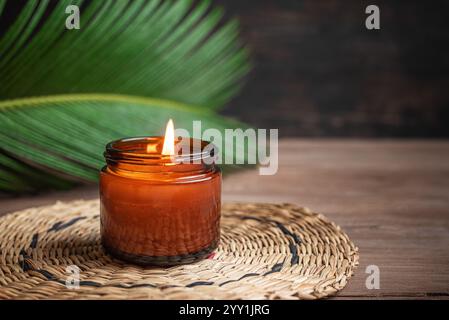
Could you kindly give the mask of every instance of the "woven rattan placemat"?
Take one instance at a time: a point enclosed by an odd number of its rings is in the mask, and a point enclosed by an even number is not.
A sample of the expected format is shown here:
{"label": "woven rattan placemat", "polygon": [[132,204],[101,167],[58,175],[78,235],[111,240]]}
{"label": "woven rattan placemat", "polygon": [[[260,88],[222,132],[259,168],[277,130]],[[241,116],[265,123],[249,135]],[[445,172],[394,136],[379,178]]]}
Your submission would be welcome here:
{"label": "woven rattan placemat", "polygon": [[[99,225],[99,200],[61,203],[50,206],[29,209],[4,216],[0,220],[0,299],[29,299],[277,299],[315,299],[334,294],[345,286],[358,262],[357,248],[340,228],[319,214],[290,204],[257,204],[253,203],[225,204],[222,210],[222,233],[220,246],[209,258],[194,264],[165,268],[146,268],[123,263],[105,254],[100,244]],[[80,270],[79,289],[67,288],[66,283],[70,274],[66,267],[75,264]]]}

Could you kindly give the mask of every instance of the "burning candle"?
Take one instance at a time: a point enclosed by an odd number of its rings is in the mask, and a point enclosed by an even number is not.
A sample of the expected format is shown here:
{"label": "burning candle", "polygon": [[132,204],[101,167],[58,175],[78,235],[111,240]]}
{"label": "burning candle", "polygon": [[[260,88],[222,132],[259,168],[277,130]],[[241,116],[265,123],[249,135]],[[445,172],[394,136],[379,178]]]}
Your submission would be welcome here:
{"label": "burning candle", "polygon": [[[173,123],[170,119],[164,137],[129,138],[115,141],[107,144],[105,153],[106,165],[100,172],[101,231],[102,243],[107,252],[116,257],[134,263],[148,265],[173,265],[192,262],[205,257],[217,247],[220,233],[219,227],[221,198],[221,172],[214,162],[214,153],[207,142],[184,138],[175,142]],[[194,145],[201,145],[200,150],[195,150]]]}

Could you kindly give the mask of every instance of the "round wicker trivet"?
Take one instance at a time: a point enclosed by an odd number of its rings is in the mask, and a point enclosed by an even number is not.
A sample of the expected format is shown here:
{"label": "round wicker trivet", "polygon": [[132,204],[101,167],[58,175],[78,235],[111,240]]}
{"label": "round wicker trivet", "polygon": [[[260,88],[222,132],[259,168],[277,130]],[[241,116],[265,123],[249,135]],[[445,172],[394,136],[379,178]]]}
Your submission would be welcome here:
{"label": "round wicker trivet", "polygon": [[[320,215],[291,204],[227,204],[223,206],[221,242],[218,250],[206,259],[193,264],[164,268],[146,268],[121,262],[105,254],[100,244],[99,227],[99,200],[67,202],[59,202],[51,206],[33,208],[7,215],[0,220],[0,299],[129,299],[312,299],[325,297],[334,294],[345,286],[358,262],[357,248],[340,228]],[[72,265],[78,266],[80,273],[79,289],[73,288],[75,284],[71,272],[77,268]]]}

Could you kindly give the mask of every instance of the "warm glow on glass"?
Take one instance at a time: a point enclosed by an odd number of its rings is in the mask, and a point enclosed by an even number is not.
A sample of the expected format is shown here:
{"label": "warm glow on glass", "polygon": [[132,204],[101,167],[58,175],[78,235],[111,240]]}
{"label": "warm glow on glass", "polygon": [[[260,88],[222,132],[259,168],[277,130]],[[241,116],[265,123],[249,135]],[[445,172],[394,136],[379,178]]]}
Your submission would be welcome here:
{"label": "warm glow on glass", "polygon": [[165,134],[164,142],[163,146],[162,155],[170,155],[170,156],[175,154],[175,150],[174,129],[174,125],[172,119],[170,119],[167,124]]}
{"label": "warm glow on glass", "polygon": [[146,149],[147,153],[157,153],[157,145],[155,144],[148,144]]}

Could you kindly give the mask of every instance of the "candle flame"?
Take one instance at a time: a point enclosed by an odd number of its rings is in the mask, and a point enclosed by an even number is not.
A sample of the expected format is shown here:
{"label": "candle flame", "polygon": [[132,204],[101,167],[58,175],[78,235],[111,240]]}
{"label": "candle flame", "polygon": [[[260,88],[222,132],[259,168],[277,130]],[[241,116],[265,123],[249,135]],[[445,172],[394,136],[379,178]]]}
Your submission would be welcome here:
{"label": "candle flame", "polygon": [[167,124],[165,134],[164,142],[162,151],[162,155],[170,155],[170,156],[175,154],[175,148],[174,129],[174,125],[172,119],[170,119]]}

